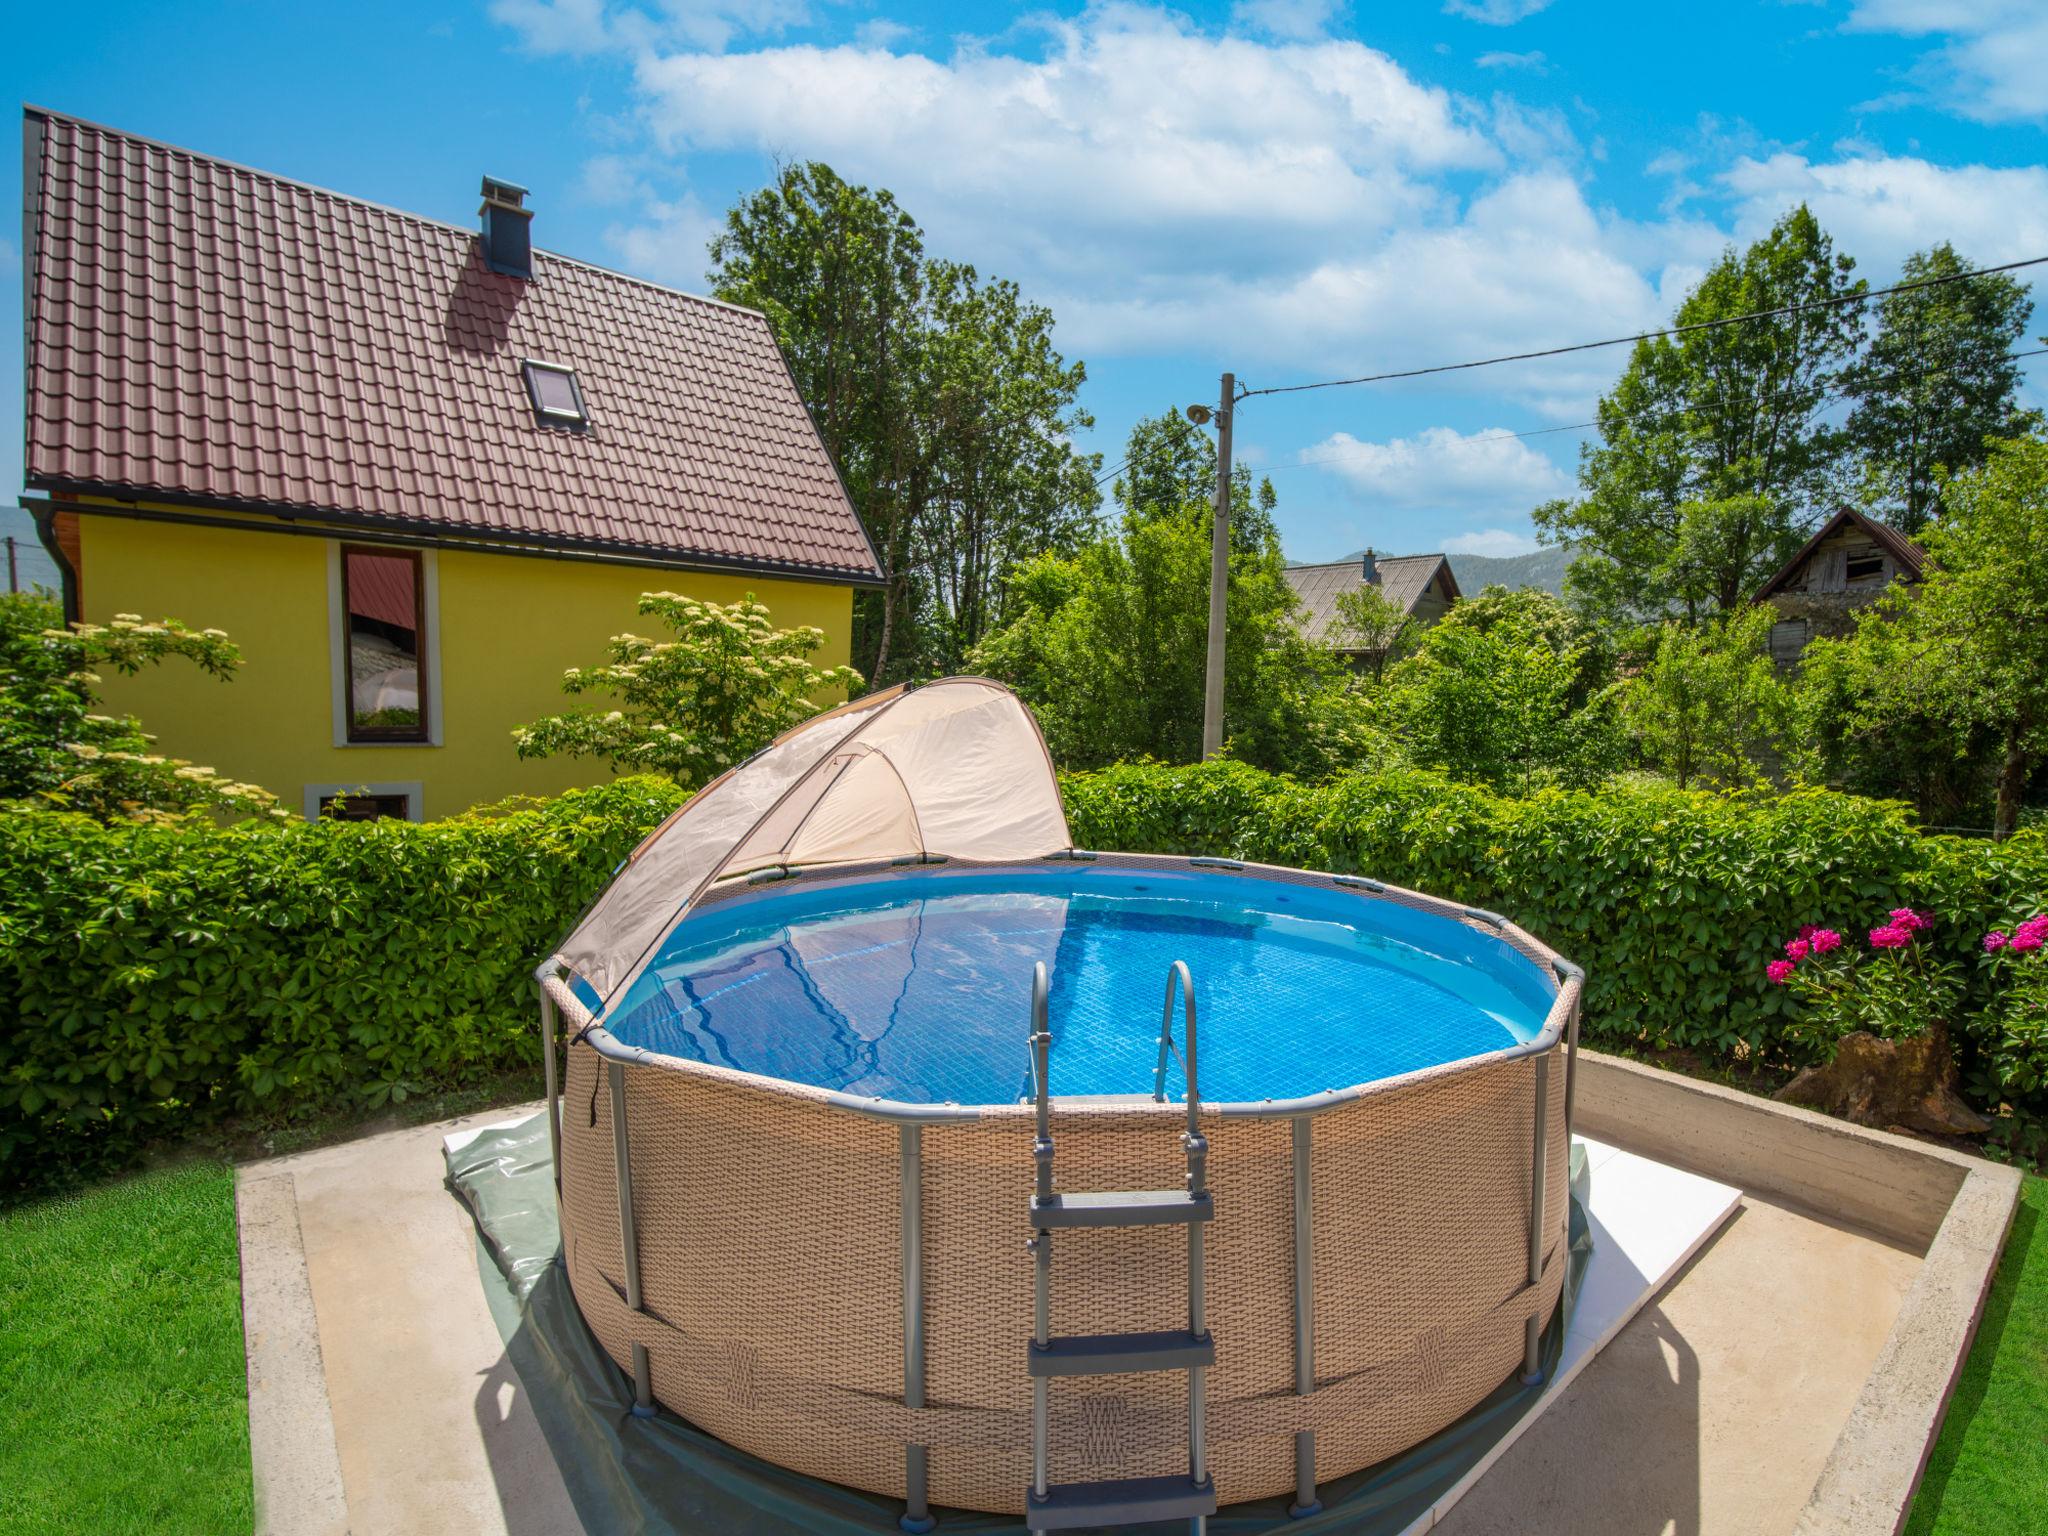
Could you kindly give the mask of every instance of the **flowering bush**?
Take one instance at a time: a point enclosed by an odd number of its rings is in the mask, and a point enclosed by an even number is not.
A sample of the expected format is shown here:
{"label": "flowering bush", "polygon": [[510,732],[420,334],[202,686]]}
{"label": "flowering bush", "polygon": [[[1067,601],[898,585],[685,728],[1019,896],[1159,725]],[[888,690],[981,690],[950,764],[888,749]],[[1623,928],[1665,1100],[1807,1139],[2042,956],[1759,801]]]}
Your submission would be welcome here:
{"label": "flowering bush", "polygon": [[2048,1087],[2048,959],[2043,956],[2044,942],[2048,942],[2048,914],[2036,914],[2006,931],[1996,928],[1984,934],[1982,966],[1992,982],[1989,1000],[1979,1019],[1980,1071],[2006,1099],[2019,1099]]}
{"label": "flowering bush", "polygon": [[103,714],[98,690],[104,669],[130,675],[174,657],[187,659],[208,674],[227,682],[241,663],[240,653],[220,629],[194,630],[171,618],[151,623],[134,614],[117,614],[109,625],[63,624],[60,607],[35,593],[0,595],[0,801],[28,800],[42,807],[80,812],[102,821],[169,821],[205,811],[283,819],[285,814],[266,790],[155,750],[155,740],[134,717]]}
{"label": "flowering bush", "polygon": [[1867,932],[1868,952],[1849,946],[1838,931],[1808,924],[1784,945],[1784,955],[1764,967],[1770,982],[1790,988],[1803,1007],[1788,1029],[1789,1035],[1825,1055],[1843,1035],[1858,1031],[1893,1039],[1918,1035],[1935,1023],[1947,1023],[1963,991],[1954,966],[1932,956],[1918,940],[1934,926],[1926,914],[1901,906]]}
{"label": "flowering bush", "polygon": [[863,681],[851,667],[818,668],[808,659],[826,643],[823,631],[810,625],[778,631],[767,608],[749,596],[731,606],[660,592],[641,594],[637,609],[665,624],[675,638],[658,641],[628,633],[611,637],[607,664],[567,670],[562,685],[567,694],[604,693],[618,697],[623,709],[557,713],[513,732],[521,758],[565,755],[605,759],[618,773],[661,773],[685,788],[699,788],[820,710],[819,698],[848,694]]}

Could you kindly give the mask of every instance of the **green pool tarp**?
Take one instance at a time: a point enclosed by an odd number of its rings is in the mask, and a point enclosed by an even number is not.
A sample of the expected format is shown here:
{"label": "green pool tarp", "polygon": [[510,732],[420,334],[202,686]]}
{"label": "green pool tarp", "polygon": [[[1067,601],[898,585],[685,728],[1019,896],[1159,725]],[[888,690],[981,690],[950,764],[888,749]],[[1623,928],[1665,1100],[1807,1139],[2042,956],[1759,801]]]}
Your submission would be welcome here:
{"label": "green pool tarp", "polygon": [[[897,1532],[902,1503],[805,1477],[730,1447],[665,1410],[646,1420],[631,1416],[632,1386],[592,1336],[576,1307],[561,1260],[545,1115],[486,1130],[448,1154],[448,1184],[475,1217],[481,1280],[507,1352],[585,1528],[592,1533],[731,1533],[735,1536],[884,1536]],[[1213,1536],[1287,1532],[1297,1536],[1396,1536],[1455,1485],[1532,1408],[1545,1388],[1510,1378],[1456,1424],[1397,1458],[1320,1486],[1321,1512],[1291,1519],[1285,1498],[1228,1506],[1208,1523]],[[1546,1378],[1560,1357],[1564,1331],[1593,1244],[1585,1207],[1590,1186],[1582,1148],[1574,1145],[1571,1164],[1570,1258],[1563,1303],[1545,1333],[1542,1347]],[[938,1533],[1025,1536],[1021,1517],[936,1509]]]}

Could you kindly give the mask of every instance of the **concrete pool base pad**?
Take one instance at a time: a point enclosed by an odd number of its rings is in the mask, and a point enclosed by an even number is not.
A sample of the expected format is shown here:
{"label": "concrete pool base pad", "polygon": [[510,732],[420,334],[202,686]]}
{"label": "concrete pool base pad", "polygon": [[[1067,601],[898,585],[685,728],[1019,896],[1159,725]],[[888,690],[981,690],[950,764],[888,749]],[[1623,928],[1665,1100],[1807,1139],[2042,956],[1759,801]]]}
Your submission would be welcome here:
{"label": "concrete pool base pad", "polygon": [[[1738,1211],[1597,1351],[1454,1506],[1430,1511],[1440,1536],[1738,1536],[1886,1532],[1900,1525],[1971,1338],[2017,1197],[2018,1175],[1951,1150],[1856,1128],[1671,1074],[1581,1052],[1579,1128],[1604,1144],[1745,1189]],[[479,1286],[474,1225],[443,1185],[445,1137],[537,1111],[537,1104],[384,1135],[241,1168],[241,1234],[259,1531],[580,1536],[578,1521]],[[1595,1192],[1621,1179],[1614,1159],[1596,1153]]]}
{"label": "concrete pool base pad", "polygon": [[[258,1532],[449,1533],[573,1536],[583,1531],[477,1283],[475,1229],[442,1184],[444,1145],[534,1112],[532,1106],[408,1130],[244,1167],[239,1178]],[[1548,1404],[1574,1391],[1576,1376],[1732,1213],[1740,1197],[1731,1187],[1656,1165],[1605,1143],[1589,1143],[1596,1245]],[[1481,1483],[1475,1472],[1458,1492]]]}

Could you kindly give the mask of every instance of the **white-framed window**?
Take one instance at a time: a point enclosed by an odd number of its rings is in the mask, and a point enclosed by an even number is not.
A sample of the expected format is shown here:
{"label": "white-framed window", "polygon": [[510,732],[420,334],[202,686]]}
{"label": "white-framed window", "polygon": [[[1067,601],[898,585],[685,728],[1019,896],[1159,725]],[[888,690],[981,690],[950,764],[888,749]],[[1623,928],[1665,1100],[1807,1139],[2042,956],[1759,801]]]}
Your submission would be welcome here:
{"label": "white-framed window", "polygon": [[329,624],[333,734],[336,747],[442,744],[442,724],[437,563],[435,551],[340,541],[329,542]]}
{"label": "white-framed window", "polygon": [[347,820],[402,819],[417,822],[424,819],[424,798],[422,781],[402,781],[310,784],[303,786],[303,812],[308,821],[324,818]]}
{"label": "white-framed window", "polygon": [[523,378],[536,415],[545,424],[574,427],[586,427],[591,421],[576,371],[567,365],[526,358],[522,363]]}

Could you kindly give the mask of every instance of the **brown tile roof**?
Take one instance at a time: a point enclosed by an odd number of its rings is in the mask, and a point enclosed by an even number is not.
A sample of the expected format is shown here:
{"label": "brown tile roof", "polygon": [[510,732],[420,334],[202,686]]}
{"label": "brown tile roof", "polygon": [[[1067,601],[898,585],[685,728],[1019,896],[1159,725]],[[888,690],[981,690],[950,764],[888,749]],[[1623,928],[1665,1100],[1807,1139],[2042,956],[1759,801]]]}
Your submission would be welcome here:
{"label": "brown tile roof", "polygon": [[[1340,594],[1358,590],[1363,584],[1362,560],[1353,558],[1342,561],[1285,567],[1285,576],[1303,605],[1298,621],[1304,633],[1314,640],[1330,643],[1331,625],[1338,620],[1337,599]],[[1384,596],[1402,609],[1411,613],[1441,568],[1450,596],[1459,594],[1446,557],[1440,553],[1418,555],[1376,558]]]}
{"label": "brown tile roof", "polygon": [[1794,556],[1770,578],[1752,599],[1753,603],[1763,601],[1788,584],[1823,542],[1847,524],[1858,528],[1889,552],[1902,570],[1904,581],[1918,581],[1922,575],[1925,552],[1906,534],[1853,508],[1843,507],[1823,522]]}
{"label": "brown tile roof", "polygon": [[[29,178],[27,473],[37,488],[165,497],[218,506],[322,512],[403,529],[621,552],[655,560],[868,581],[878,577],[877,561],[762,315],[536,251],[531,281],[494,274],[481,261],[476,234],[33,108],[25,113]],[[538,424],[520,372],[527,357],[574,366],[592,419],[583,431]]]}

